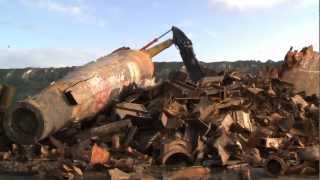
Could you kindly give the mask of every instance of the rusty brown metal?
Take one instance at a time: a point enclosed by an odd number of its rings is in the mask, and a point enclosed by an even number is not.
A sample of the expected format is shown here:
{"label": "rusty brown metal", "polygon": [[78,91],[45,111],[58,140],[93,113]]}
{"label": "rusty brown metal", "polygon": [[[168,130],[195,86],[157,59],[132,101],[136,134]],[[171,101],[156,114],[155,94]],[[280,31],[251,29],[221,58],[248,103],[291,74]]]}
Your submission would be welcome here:
{"label": "rusty brown metal", "polygon": [[154,56],[155,56],[159,53],[165,49],[166,49],[172,45],[173,44],[172,39],[169,39],[165,41],[150,48],[145,51],[148,54],[153,57]]}
{"label": "rusty brown metal", "polygon": [[169,29],[169,30],[162,34],[158,37],[154,39],[141,48],[140,51],[143,51],[147,49],[155,43],[159,41],[158,40],[165,36],[166,35],[173,30],[171,29]]}
{"label": "rusty brown metal", "polygon": [[161,150],[161,162],[162,164],[171,165],[182,163],[190,163],[192,159],[191,152],[191,145],[186,141],[182,139],[177,138],[175,139],[169,139],[164,142],[163,142]]}
{"label": "rusty brown metal", "polygon": [[123,102],[118,104],[117,104],[115,108],[115,113],[120,117],[118,118],[123,119],[129,117],[136,117],[140,118],[148,116],[148,112],[146,108],[141,104],[131,103]]}
{"label": "rusty brown metal", "polygon": [[252,132],[256,129],[255,128],[253,124],[252,119],[250,117],[250,113],[249,113],[242,111],[236,111],[232,113],[232,116],[233,118],[241,128],[245,129],[250,132]]}
{"label": "rusty brown metal", "polygon": [[125,49],[120,49],[106,56],[99,58],[94,62],[81,67],[68,74],[62,79],[54,83],[43,90],[37,95],[18,103],[12,111],[10,116],[4,124],[6,128],[6,134],[14,141],[27,144],[35,142],[42,139],[64,127],[69,123],[81,121],[93,117],[107,105],[112,99],[118,95],[124,87],[134,83],[140,86],[144,86],[147,81],[153,77],[154,67],[151,58],[166,48],[158,48],[151,50],[152,54],[148,54],[149,49],[144,52],[135,50]]}
{"label": "rusty brown metal", "polygon": [[307,95],[311,95],[316,94],[314,95],[320,96],[320,57],[319,52],[314,51],[312,46],[309,46],[302,49],[300,52],[296,51],[292,51],[292,47],[288,52],[285,57],[284,63],[280,73],[280,79],[293,84],[297,92],[301,91],[305,91]]}
{"label": "rusty brown metal", "polygon": [[128,119],[126,120],[117,121],[103,125],[96,127],[94,127],[77,135],[77,138],[81,139],[85,139],[91,136],[97,136],[101,137],[102,136],[106,136],[118,133],[120,133],[128,128],[132,126],[132,124],[131,120]]}
{"label": "rusty brown metal", "polygon": [[112,135],[112,147],[116,149],[119,149],[120,147],[120,135],[119,134],[116,134]]}
{"label": "rusty brown metal", "polygon": [[13,98],[15,93],[15,87],[7,85],[2,85],[0,88],[0,111],[4,111],[8,109],[11,104]]}
{"label": "rusty brown metal", "polygon": [[313,146],[307,147],[299,151],[298,154],[301,160],[306,161],[320,161],[320,145],[315,145]]}
{"label": "rusty brown metal", "polygon": [[[8,114],[9,108],[11,106],[13,98],[14,98],[15,92],[16,91],[15,87],[8,85],[0,85],[0,121],[1,125],[0,125],[2,128],[2,124],[4,120],[4,118],[5,120]],[[3,130],[1,127],[0,131],[3,132]]]}
{"label": "rusty brown metal", "polygon": [[[43,161],[57,161],[63,163],[63,176],[67,171],[69,178],[87,174],[87,169],[106,173],[105,168],[109,169],[120,168],[119,172],[114,173],[115,178],[121,177],[121,171],[128,173],[127,179],[142,179],[144,173],[156,173],[154,177],[166,179],[207,179],[209,168],[213,170],[211,175],[220,176],[216,173],[223,169],[223,179],[250,179],[261,174],[256,171],[262,167],[272,176],[296,173],[317,175],[320,157],[318,121],[319,117],[319,97],[293,92],[293,86],[286,82],[281,81],[275,76],[269,76],[262,73],[257,75],[228,71],[216,73],[205,70],[210,76],[201,78],[198,82],[191,81],[182,68],[177,72],[171,74],[169,80],[161,81],[155,86],[141,89],[146,79],[140,78],[132,79],[132,75],[124,75],[124,79],[113,77],[114,82],[106,85],[112,85],[110,95],[97,97],[100,88],[107,92],[103,81],[90,86],[91,78],[80,81],[84,72],[96,72],[95,76],[108,78],[104,71],[111,70],[103,65],[98,68],[96,64],[91,70],[87,67],[49,87],[41,94],[18,105],[18,107],[31,106],[27,108],[14,108],[10,122],[15,124],[9,128],[19,132],[18,136],[14,133],[12,138],[21,138],[26,134],[31,136],[41,123],[33,123],[53,118],[53,121],[43,121],[46,132],[40,133],[54,133],[61,127],[65,127],[67,122],[71,125],[37,143],[30,145],[6,144],[0,133],[0,169],[20,169],[15,160],[31,161],[37,159]],[[114,51],[111,56],[122,52],[154,54],[154,52],[168,45],[164,44],[139,52],[124,48]],[[118,57],[113,57],[110,65],[113,71],[120,67],[125,67],[130,63],[136,63],[139,58],[133,62],[123,58],[120,63]],[[158,166],[168,171],[192,164],[201,165],[201,167],[194,167],[159,175]],[[97,102],[109,107],[97,113]],[[134,70],[134,77],[138,76],[136,72],[149,76],[144,70]],[[234,177],[224,176],[230,170],[236,172]],[[299,66],[289,60],[288,69]],[[90,121],[81,121],[91,115],[96,116]],[[41,166],[36,170],[40,174],[46,174]],[[7,160],[12,166],[2,166]],[[125,69],[123,73],[130,73],[130,69]],[[107,75],[119,75],[119,72],[111,73]],[[77,81],[69,84],[70,78]],[[118,97],[118,88],[123,89]],[[38,137],[36,133],[33,137],[37,140]],[[128,81],[129,87],[123,81]],[[87,75],[82,77],[92,77]]]}
{"label": "rusty brown metal", "polygon": [[285,139],[283,138],[261,138],[261,146],[268,148],[275,149],[279,149],[283,146],[284,142]]}
{"label": "rusty brown metal", "polygon": [[195,166],[193,167],[189,167],[187,168],[174,171],[168,173],[163,176],[163,179],[173,180],[184,179],[207,179],[206,176],[208,176],[210,172],[210,169],[205,167]]}
{"label": "rusty brown metal", "polygon": [[271,176],[277,176],[284,175],[288,168],[288,166],[285,161],[281,158],[277,156],[273,155],[272,155],[270,156],[269,156],[265,163],[265,165],[264,167],[267,173]]}

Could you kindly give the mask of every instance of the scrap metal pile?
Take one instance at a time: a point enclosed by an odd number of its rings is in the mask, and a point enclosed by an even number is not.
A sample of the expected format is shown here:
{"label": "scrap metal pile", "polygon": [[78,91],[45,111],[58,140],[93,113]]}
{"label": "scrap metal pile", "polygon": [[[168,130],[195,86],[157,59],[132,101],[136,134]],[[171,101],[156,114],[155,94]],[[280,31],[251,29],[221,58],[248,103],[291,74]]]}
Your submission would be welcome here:
{"label": "scrap metal pile", "polygon": [[[222,72],[216,72],[204,68],[200,68],[191,50],[180,49],[191,44],[172,39],[178,47],[187,68],[170,73],[169,79],[147,87],[142,87],[134,83],[127,85],[110,102],[107,107],[95,114],[90,120],[74,121],[61,130],[55,129],[45,137],[45,133],[30,139],[28,130],[40,128],[29,124],[25,124],[16,121],[14,116],[12,121],[4,121],[18,124],[11,127],[10,132],[6,134],[15,141],[25,143],[15,143],[2,141],[0,170],[5,172],[28,173],[51,175],[58,177],[72,179],[86,176],[88,172],[94,172],[109,176],[114,179],[170,179],[214,177],[213,171],[217,169],[226,169],[240,172],[240,178],[248,179],[252,178],[251,170],[255,168],[264,168],[265,172],[272,176],[278,176],[286,174],[318,174],[320,157],[319,136],[319,98],[315,95],[307,95],[302,91],[297,92],[295,87],[289,83],[280,80],[277,70],[271,72],[267,71],[255,75],[229,70]],[[82,106],[84,96],[74,96],[74,92],[67,91],[68,101],[73,100],[73,107],[77,103]],[[190,167],[185,169],[167,173],[160,172],[153,167]],[[32,117],[28,111],[20,112],[30,124]],[[13,134],[15,131],[29,135],[24,138]],[[77,91],[76,86],[72,86],[72,90]],[[41,96],[31,103],[34,103],[41,98]],[[44,111],[52,113],[50,109]]]}

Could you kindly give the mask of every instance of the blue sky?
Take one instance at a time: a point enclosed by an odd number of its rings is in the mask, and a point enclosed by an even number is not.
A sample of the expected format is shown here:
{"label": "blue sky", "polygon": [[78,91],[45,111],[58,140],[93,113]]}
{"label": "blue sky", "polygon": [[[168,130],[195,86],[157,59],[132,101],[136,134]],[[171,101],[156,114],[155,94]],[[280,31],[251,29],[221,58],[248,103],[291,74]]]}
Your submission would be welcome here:
{"label": "blue sky", "polygon": [[[108,0],[0,0],[0,68],[24,67],[28,66],[39,67],[81,65],[122,46],[129,46],[133,48],[139,48],[174,25],[186,32],[193,42],[196,54],[199,59],[207,62],[224,60],[228,61],[256,59],[264,61],[268,59],[281,60],[291,45],[296,49],[300,49],[305,46],[313,45],[315,49],[319,50],[319,0],[313,0],[128,0],[124,1]],[[172,47],[154,59],[157,61],[181,61],[179,54],[176,47]]]}

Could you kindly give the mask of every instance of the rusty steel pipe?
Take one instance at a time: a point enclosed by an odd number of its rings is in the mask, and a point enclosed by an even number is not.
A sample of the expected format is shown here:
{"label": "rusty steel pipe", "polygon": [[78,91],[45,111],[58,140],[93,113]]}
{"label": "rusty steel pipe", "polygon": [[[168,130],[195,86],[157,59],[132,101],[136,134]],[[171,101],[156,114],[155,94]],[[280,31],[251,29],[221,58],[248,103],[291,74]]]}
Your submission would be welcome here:
{"label": "rusty steel pipe", "polygon": [[288,168],[288,166],[286,162],[281,158],[277,156],[273,155],[272,155],[268,157],[265,163],[264,168],[268,175],[278,177],[276,176],[284,175],[286,172]]}
{"label": "rusty steel pipe", "polygon": [[[4,119],[6,119],[8,113],[8,109],[9,109],[12,103],[12,101],[15,95],[16,90],[15,87],[8,85],[0,85],[0,122],[3,123]],[[2,127],[0,131],[3,132]]]}
{"label": "rusty steel pipe", "polygon": [[[85,65],[66,75],[65,77],[49,86],[33,97],[20,102],[13,108],[9,118],[4,122],[5,131],[8,137],[17,143],[26,144],[34,143],[56,132],[67,125],[68,123],[80,121],[94,116],[106,106],[113,98],[117,96],[124,87],[134,83],[140,86],[144,86],[147,81],[153,77],[154,67],[152,60],[153,56],[147,53],[149,51],[156,55],[166,48],[155,47],[159,52],[154,52],[151,48],[146,51],[133,50],[121,48],[106,56],[99,58],[96,62]],[[164,42],[159,45],[164,44],[163,46],[167,47],[168,43]]]}
{"label": "rusty steel pipe", "polygon": [[6,111],[8,109],[12,102],[12,100],[14,97],[16,91],[15,87],[7,85],[2,85],[4,86],[0,87],[0,111]]}
{"label": "rusty steel pipe", "polygon": [[160,154],[161,159],[161,163],[167,165],[175,165],[181,163],[190,163],[192,160],[191,150],[191,146],[190,143],[184,140],[180,139],[176,138],[178,139],[170,139],[163,142],[161,150],[161,156]]}

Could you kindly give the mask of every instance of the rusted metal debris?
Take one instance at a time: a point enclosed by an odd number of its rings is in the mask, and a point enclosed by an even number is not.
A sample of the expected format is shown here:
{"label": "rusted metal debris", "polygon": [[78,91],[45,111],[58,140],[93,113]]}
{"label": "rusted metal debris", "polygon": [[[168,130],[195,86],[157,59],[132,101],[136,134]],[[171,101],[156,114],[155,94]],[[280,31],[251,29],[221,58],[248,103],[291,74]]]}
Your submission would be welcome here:
{"label": "rusted metal debris", "polygon": [[110,152],[103,148],[98,146],[99,145],[94,144],[92,148],[90,162],[91,165],[102,164],[104,164],[108,162],[110,158]]}
{"label": "rusted metal debris", "polygon": [[277,176],[284,175],[288,168],[288,166],[286,162],[281,158],[277,156],[272,155],[266,160],[265,165],[266,172],[267,172],[272,176]]}
{"label": "rusted metal debris", "polygon": [[[239,179],[252,179],[252,168],[261,168],[271,176],[280,176],[286,174],[319,174],[319,99],[311,89],[307,91],[298,82],[291,84],[284,81],[290,71],[300,67],[303,62],[318,57],[309,46],[300,52],[289,52],[280,75],[247,74],[229,70],[222,72],[211,72],[206,75],[199,64],[192,64],[196,59],[192,49],[185,50],[186,69],[171,73],[168,80],[163,80],[152,86],[142,87],[146,79],[152,78],[153,66],[149,55],[154,55],[173,44],[170,40],[153,48],[140,51],[125,49],[118,50],[107,56],[70,74],[65,78],[49,87],[33,98],[22,102],[13,109],[12,117],[7,118],[4,125],[7,136],[19,144],[6,141],[0,141],[0,170],[9,172],[53,174],[58,177],[72,179],[85,177],[88,172],[106,173],[113,179],[121,178],[128,179],[180,179],[205,178],[216,169],[222,169],[236,171]],[[183,167],[184,168],[164,174],[153,171],[152,166]],[[5,98],[4,103],[6,108],[9,101]],[[187,45],[191,45],[188,39]],[[119,71],[115,72],[115,66]],[[199,71],[191,68],[196,67]]]}
{"label": "rusted metal debris", "polygon": [[[8,168],[10,162],[14,162],[23,159],[31,162],[36,160],[41,161],[43,166],[49,161],[55,163],[32,171],[44,171],[54,166],[61,170],[61,176],[70,177],[84,176],[87,171],[95,171],[108,170],[112,178],[119,173],[128,177],[137,177],[160,178],[147,170],[153,165],[180,166],[201,165],[199,167],[179,171],[181,178],[190,173],[195,176],[204,177],[209,173],[209,169],[213,170],[217,167],[239,172],[239,177],[243,179],[250,179],[252,175],[251,168],[264,168],[266,173],[272,176],[280,176],[286,174],[309,174],[318,172],[317,164],[319,160],[319,140],[318,117],[311,113],[319,110],[318,97],[295,92],[290,84],[274,79],[238,73],[235,79],[235,72],[227,71],[210,78],[206,77],[198,83],[192,83],[187,77],[184,81],[178,80],[169,80],[160,82],[156,86],[142,89],[136,86],[122,94],[120,99],[111,106],[107,112],[103,111],[92,120],[77,123],[34,145],[15,145],[2,152],[2,159],[7,162],[0,164]],[[159,175],[163,178],[174,179],[178,178],[177,172]],[[245,164],[247,168],[236,168]],[[207,93],[208,89],[217,93]]]}
{"label": "rusted metal debris", "polygon": [[15,94],[15,88],[12,86],[7,85],[3,85],[1,86],[0,84],[0,111],[2,111],[3,112],[8,110],[12,102],[13,98]]}
{"label": "rusted metal debris", "polygon": [[285,57],[284,63],[280,71],[280,79],[293,84],[296,92],[304,91],[308,95],[310,96],[314,94],[320,97],[320,56],[319,52],[314,51],[312,46],[304,47],[301,51],[293,50],[292,46]]}
{"label": "rusted metal debris", "polygon": [[[1,85],[0,83],[0,127],[4,126],[3,125],[4,120],[7,118],[9,111],[11,105],[14,97],[15,95],[15,87],[8,85]],[[0,135],[0,141],[4,139],[5,138],[6,140],[6,137]],[[3,133],[3,128],[0,128],[0,133]]]}

